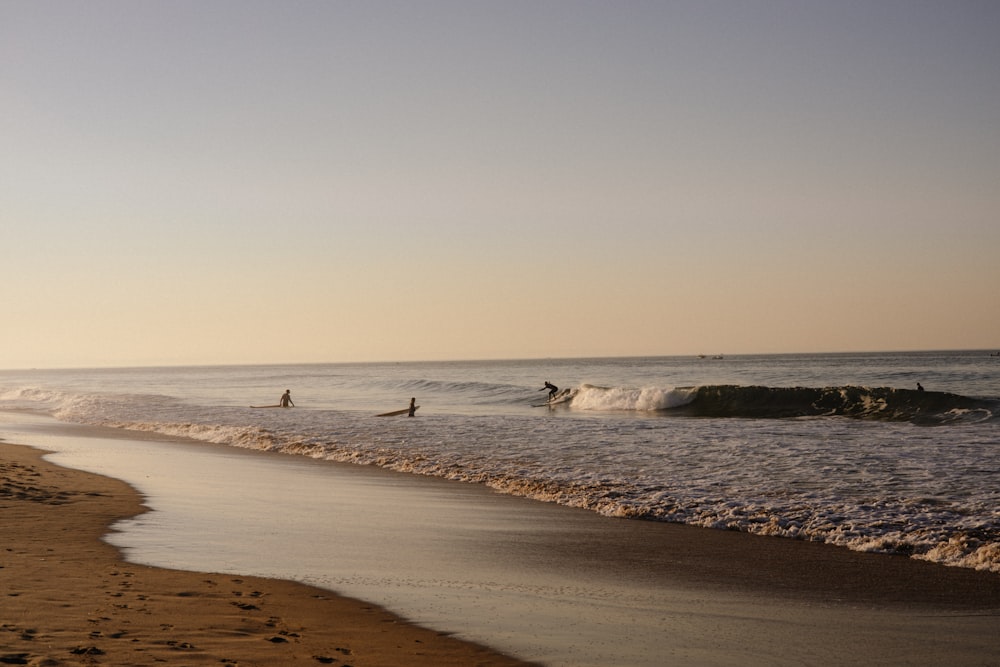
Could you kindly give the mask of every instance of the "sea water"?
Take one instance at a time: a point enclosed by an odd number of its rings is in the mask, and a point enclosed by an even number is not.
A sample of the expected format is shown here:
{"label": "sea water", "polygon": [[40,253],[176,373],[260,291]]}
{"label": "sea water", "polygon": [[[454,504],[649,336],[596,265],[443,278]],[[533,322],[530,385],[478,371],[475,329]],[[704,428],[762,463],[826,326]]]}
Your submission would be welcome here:
{"label": "sea water", "polygon": [[[381,467],[488,486],[504,493],[577,507],[608,516],[675,522],[835,544],[861,551],[899,553],[947,565],[1000,571],[1000,358],[987,351],[586,359],[0,371],[0,409],[48,414],[60,420]],[[548,406],[545,380],[569,391],[572,400]],[[420,406],[414,418],[375,416],[407,407],[412,396]],[[272,405],[290,388],[294,409],[254,409],[250,405]]]}

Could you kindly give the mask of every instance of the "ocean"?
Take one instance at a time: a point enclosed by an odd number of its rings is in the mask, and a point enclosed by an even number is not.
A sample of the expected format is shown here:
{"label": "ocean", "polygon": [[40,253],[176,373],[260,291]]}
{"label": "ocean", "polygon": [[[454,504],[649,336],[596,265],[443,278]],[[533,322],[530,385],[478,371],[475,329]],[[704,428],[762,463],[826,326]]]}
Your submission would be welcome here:
{"label": "ocean", "polygon": [[[947,565],[1000,572],[1000,358],[989,351],[928,352],[430,362],[0,371],[0,411],[51,416],[60,421],[364,465],[488,486],[502,493],[580,508],[605,516],[680,523],[837,545],[860,551],[894,553]],[[253,409],[251,405],[274,405],[286,388],[292,392],[293,409]],[[570,400],[548,406],[545,381],[558,385]],[[375,416],[406,408],[412,396],[419,407],[414,418]]]}

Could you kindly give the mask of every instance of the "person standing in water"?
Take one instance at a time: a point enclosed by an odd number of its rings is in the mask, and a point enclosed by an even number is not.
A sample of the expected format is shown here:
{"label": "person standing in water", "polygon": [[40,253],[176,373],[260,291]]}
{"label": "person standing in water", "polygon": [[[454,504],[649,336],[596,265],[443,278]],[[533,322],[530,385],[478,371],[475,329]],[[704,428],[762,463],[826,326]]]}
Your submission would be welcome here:
{"label": "person standing in water", "polygon": [[408,417],[414,417],[416,408],[415,401],[415,397],[411,398],[408,410]]}
{"label": "person standing in water", "polygon": [[294,407],[290,394],[290,389],[286,389],[286,391],[281,397],[279,402],[279,406],[283,408]]}

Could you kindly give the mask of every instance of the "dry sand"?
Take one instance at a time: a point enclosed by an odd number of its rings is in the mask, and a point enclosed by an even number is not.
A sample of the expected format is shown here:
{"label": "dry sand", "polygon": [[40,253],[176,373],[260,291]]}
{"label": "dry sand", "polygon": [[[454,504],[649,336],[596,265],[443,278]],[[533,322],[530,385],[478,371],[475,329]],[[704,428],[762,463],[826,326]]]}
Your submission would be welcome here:
{"label": "dry sand", "polygon": [[39,450],[3,443],[0,447],[0,665],[153,665],[162,664],[232,666],[279,665],[521,665],[525,663],[438,632],[418,627],[378,607],[293,582],[153,568],[124,562],[117,550],[99,539],[115,520],[144,512],[139,494],[122,481],[56,466],[41,460]]}

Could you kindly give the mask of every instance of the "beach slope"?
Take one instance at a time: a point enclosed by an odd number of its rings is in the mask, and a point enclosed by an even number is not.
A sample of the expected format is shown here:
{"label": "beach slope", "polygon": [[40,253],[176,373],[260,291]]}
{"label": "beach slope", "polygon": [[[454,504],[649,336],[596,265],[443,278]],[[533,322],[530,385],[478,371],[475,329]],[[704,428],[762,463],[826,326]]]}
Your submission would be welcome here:
{"label": "beach slope", "polygon": [[124,562],[117,550],[100,539],[116,520],[145,512],[138,493],[122,481],[49,464],[41,459],[42,451],[0,442],[0,663],[37,666],[76,665],[132,666],[162,664],[207,665],[234,667],[296,665],[412,666],[483,665],[508,666],[528,664],[408,622],[376,606],[289,581],[161,569]]}

